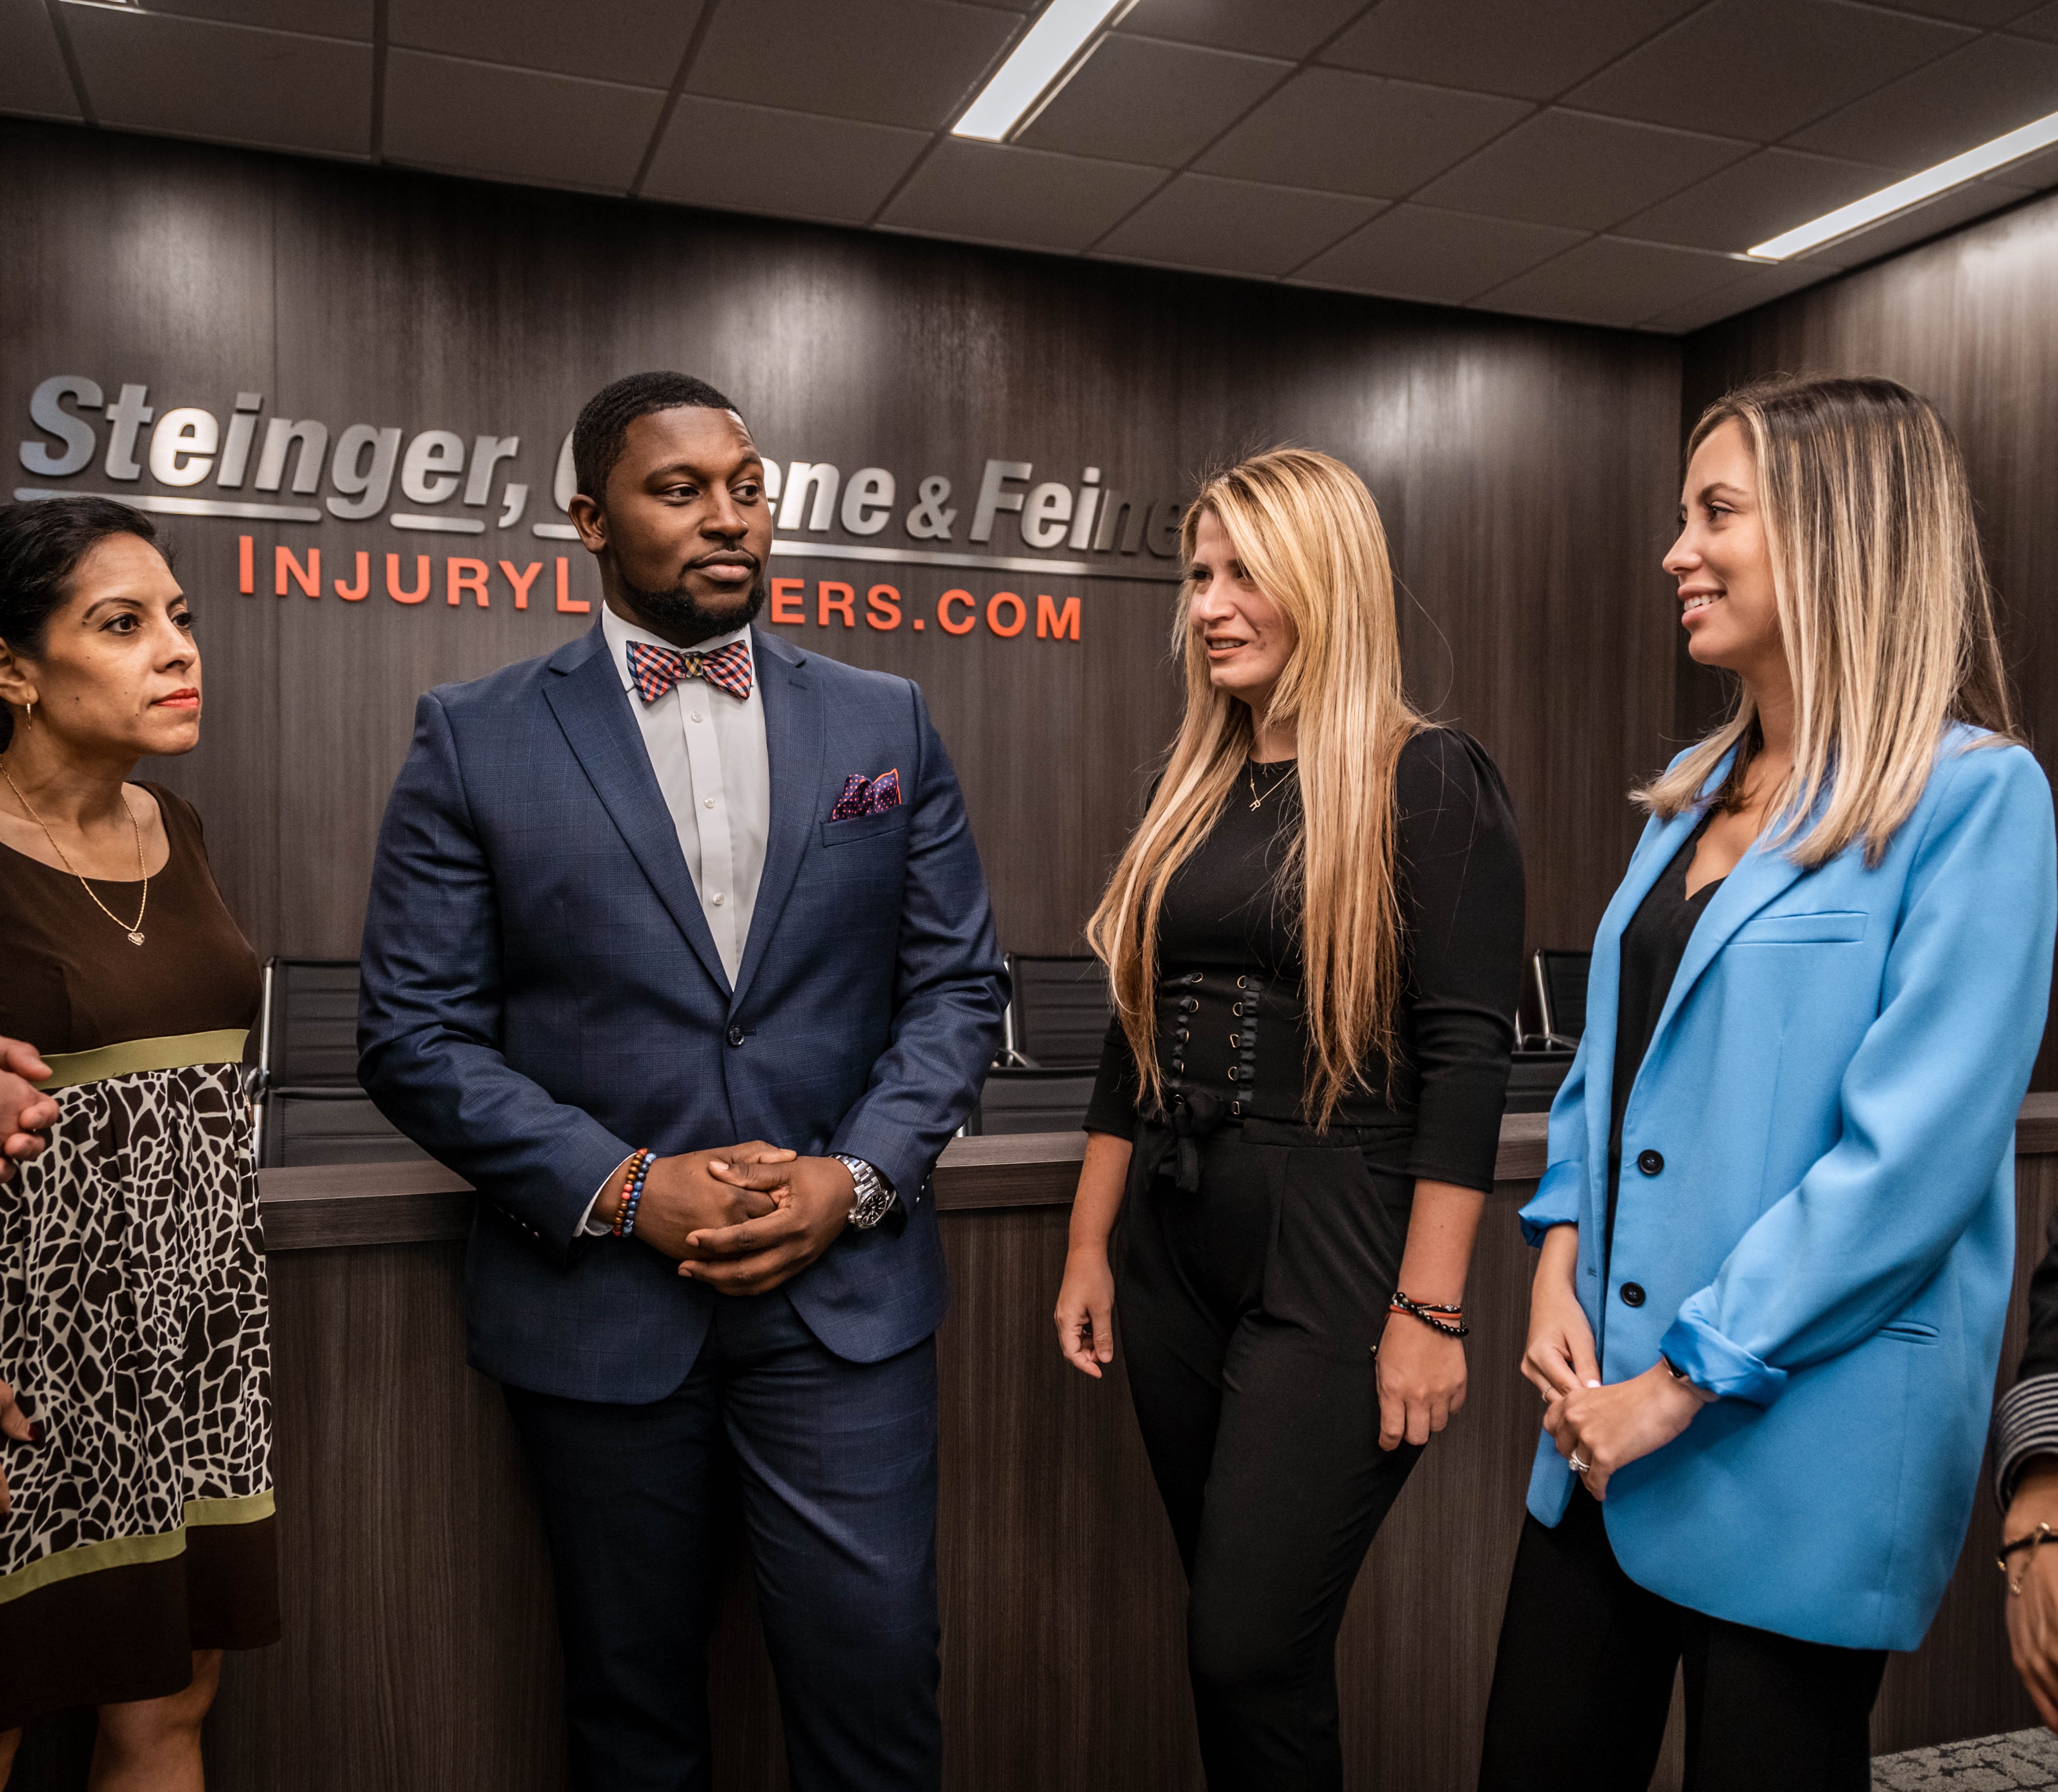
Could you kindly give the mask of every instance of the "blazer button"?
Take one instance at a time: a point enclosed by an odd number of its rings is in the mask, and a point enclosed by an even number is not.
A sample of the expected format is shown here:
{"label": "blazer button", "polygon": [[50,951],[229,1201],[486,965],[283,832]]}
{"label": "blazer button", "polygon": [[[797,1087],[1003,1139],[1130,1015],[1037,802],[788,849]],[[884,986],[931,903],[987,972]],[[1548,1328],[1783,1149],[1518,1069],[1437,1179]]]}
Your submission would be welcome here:
{"label": "blazer button", "polygon": [[1629,1281],[1623,1284],[1620,1290],[1620,1297],[1625,1305],[1633,1308],[1640,1307],[1645,1301],[1646,1292],[1639,1283]]}
{"label": "blazer button", "polygon": [[740,1047],[744,1042],[745,1036],[745,1030],[739,1025],[732,1025],[728,1030],[726,1035],[727,1042],[733,1047]]}
{"label": "blazer button", "polygon": [[1643,1174],[1647,1176],[1657,1176],[1664,1169],[1664,1159],[1661,1154],[1655,1150],[1644,1150],[1637,1158],[1637,1166]]}

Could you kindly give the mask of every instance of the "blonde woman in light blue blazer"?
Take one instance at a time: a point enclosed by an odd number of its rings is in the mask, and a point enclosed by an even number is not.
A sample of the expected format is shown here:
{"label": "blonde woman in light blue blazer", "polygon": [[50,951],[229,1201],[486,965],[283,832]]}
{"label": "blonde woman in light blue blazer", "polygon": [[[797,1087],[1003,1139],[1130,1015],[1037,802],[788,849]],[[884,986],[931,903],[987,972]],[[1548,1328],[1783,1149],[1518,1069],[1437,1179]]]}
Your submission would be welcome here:
{"label": "blonde woman in light blue blazer", "polygon": [[1734,716],[1637,794],[1651,818],[1594,941],[1586,1035],[1551,1117],[1548,1169],[1522,1221],[1540,1254],[1524,1369],[1547,1403],[1489,1707],[1481,1785],[1494,1792],[1644,1788],[1655,1765],[1677,1664],[1687,1670],[1688,1782],[1701,1792],[1868,1787],[1867,1720],[1888,1651],[1919,1644],[1954,1568],[1969,1516],[2013,1266],[2012,1127],[2045,1022],[2058,896],[2051,792],[2014,730],[1962,466],[1949,432],[1926,400],[1885,379],[1814,379],[1748,388],[1711,407],[1692,435],[1679,540],[1667,557],[1693,658],[1737,675]]}

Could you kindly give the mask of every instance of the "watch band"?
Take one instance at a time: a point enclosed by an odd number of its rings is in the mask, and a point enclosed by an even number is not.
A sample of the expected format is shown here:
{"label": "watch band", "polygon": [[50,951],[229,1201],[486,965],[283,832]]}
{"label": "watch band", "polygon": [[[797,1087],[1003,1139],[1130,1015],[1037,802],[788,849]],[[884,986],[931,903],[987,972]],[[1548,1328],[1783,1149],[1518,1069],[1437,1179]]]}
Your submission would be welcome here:
{"label": "watch band", "polygon": [[892,1208],[896,1198],[895,1190],[874,1166],[860,1158],[836,1153],[836,1158],[851,1172],[854,1186],[854,1200],[847,1218],[847,1223],[855,1230],[869,1230],[877,1226]]}

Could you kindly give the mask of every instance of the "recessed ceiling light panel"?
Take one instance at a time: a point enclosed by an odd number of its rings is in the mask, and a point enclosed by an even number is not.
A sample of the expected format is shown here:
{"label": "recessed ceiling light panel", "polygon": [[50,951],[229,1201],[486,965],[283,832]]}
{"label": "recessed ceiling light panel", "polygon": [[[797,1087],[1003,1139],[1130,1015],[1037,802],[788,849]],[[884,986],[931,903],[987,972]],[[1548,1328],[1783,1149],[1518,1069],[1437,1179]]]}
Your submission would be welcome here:
{"label": "recessed ceiling light panel", "polygon": [[1948,190],[2058,142],[2058,112],[2053,113],[1753,247],[1748,252],[1752,257],[1778,260],[1787,259],[1868,228]]}
{"label": "recessed ceiling light panel", "polygon": [[994,142],[1003,141],[1081,61],[1080,53],[1134,0],[1051,0],[1017,46],[952,127],[952,135]]}

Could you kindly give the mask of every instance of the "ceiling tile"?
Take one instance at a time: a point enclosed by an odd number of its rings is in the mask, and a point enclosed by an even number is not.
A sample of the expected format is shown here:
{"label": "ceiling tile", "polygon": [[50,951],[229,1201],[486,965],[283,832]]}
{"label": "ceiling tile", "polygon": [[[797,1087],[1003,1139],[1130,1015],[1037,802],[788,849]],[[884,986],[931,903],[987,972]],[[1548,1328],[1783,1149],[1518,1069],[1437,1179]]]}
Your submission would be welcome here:
{"label": "ceiling tile", "polygon": [[860,222],[869,219],[932,137],[925,132],[746,105],[689,94],[681,96],[641,191],[645,197],[747,211]]}
{"label": "ceiling tile", "polygon": [[1176,178],[1095,245],[1096,252],[1190,268],[1252,275],[1280,276],[1297,268],[1371,217],[1381,205],[1376,201],[1189,174]]}
{"label": "ceiling tile", "polygon": [[547,184],[625,191],[635,176],[664,101],[662,93],[395,49],[388,53],[383,149],[392,160]]}
{"label": "ceiling tile", "polygon": [[1788,140],[1790,146],[1912,172],[1928,168],[2058,109],[2058,45],[2000,35],[1987,35],[1838,111]]}
{"label": "ceiling tile", "polygon": [[930,129],[950,124],[1011,40],[1025,29],[1021,16],[1001,9],[936,0],[750,0],[718,9],[699,51],[687,85],[691,91],[733,100]]}
{"label": "ceiling tile", "polygon": [[390,44],[482,61],[643,86],[669,86],[702,8],[702,0],[620,0],[580,10],[575,28],[568,29],[565,7],[556,0],[389,0],[387,34]]}
{"label": "ceiling tile", "polygon": [[1028,146],[1165,167],[1184,165],[1292,70],[1293,64],[1179,43],[1110,35],[1017,141]]}
{"label": "ceiling tile", "polygon": [[1401,197],[1500,134],[1532,109],[1521,101],[1325,69],[1305,70],[1273,94],[1198,162],[1197,170],[1237,177],[1389,198]]}
{"label": "ceiling tile", "polygon": [[2025,0],[1895,0],[1900,10],[1915,12],[1980,27],[1989,28],[2009,24],[2016,15],[2024,12]]}
{"label": "ceiling tile", "polygon": [[1579,232],[1544,225],[1467,215],[1407,204],[1384,211],[1351,236],[1295,272],[1298,281],[1368,292],[1450,304],[1460,303],[1579,241]]}
{"label": "ceiling tile", "polygon": [[910,179],[878,221],[884,224],[949,236],[1056,249],[1079,250],[1103,234],[1165,178],[1161,170],[1020,148],[952,139],[942,142]]}
{"label": "ceiling tile", "polygon": [[2052,3],[2012,22],[2010,28],[2013,33],[2058,42],[2058,0],[2052,0]]}
{"label": "ceiling tile", "polygon": [[44,0],[0,0],[0,113],[76,120],[81,117],[70,77],[65,67]]}
{"label": "ceiling tile", "polygon": [[1751,268],[1735,284],[1719,287],[1643,320],[1639,327],[1673,334],[1685,334],[1837,276],[1837,271],[1818,265],[1798,262]]}
{"label": "ceiling tile", "polygon": [[1364,0],[1139,0],[1117,28],[1122,33],[1158,37],[1297,59],[1304,57],[1366,7]]}
{"label": "ceiling tile", "polygon": [[1321,62],[1387,75],[1540,100],[1557,95],[1694,8],[1702,0],[1555,0],[1544,6],[1532,0],[1385,0],[1322,51]]}
{"label": "ceiling tile", "polygon": [[1747,143],[1552,109],[1537,113],[1414,195],[1424,203],[1465,211],[1591,230],[1604,229],[1751,153]]}
{"label": "ceiling tile", "polygon": [[371,78],[371,46],[235,26],[104,7],[72,6],[65,16],[89,102],[103,125],[256,145],[360,156],[369,154]]}
{"label": "ceiling tile", "polygon": [[1487,308],[1628,328],[1737,283],[1753,271],[1750,265],[1705,252],[1607,237],[1595,237],[1482,295],[1476,303]]}
{"label": "ceiling tile", "polygon": [[149,11],[369,42],[373,38],[374,0],[147,0]]}
{"label": "ceiling tile", "polygon": [[[1754,245],[1889,185],[1897,177],[1893,171],[1784,149],[1762,150],[1621,223],[1615,232],[1623,236],[1728,252],[1742,252]],[[1847,266],[1850,259],[1834,248],[1818,252]]]}
{"label": "ceiling tile", "polygon": [[1563,97],[1567,105],[1719,134],[1769,141],[1777,139],[1969,40],[1965,28],[1834,0],[1715,0],[1710,5]]}

